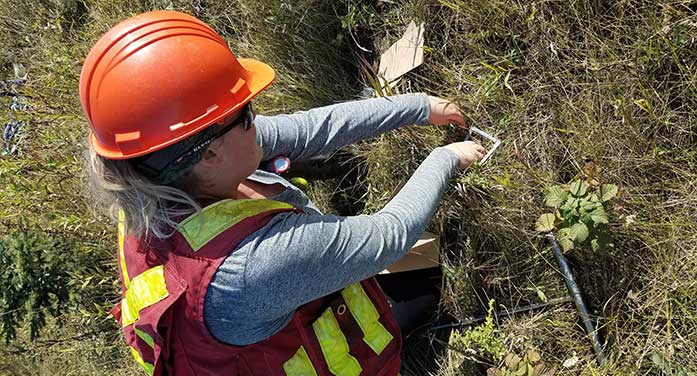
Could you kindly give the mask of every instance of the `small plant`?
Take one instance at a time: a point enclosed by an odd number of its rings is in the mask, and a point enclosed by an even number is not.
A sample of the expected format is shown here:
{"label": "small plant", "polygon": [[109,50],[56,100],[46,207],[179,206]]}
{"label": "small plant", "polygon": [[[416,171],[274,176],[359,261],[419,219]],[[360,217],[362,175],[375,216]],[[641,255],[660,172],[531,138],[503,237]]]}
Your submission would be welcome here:
{"label": "small plant", "polygon": [[529,350],[522,358],[510,352],[505,358],[502,365],[497,368],[491,368],[487,370],[487,376],[550,376],[556,374],[556,369],[548,368],[537,351],[533,350]]}
{"label": "small plant", "polygon": [[549,187],[545,199],[545,205],[556,209],[555,212],[542,214],[537,221],[536,230],[542,232],[549,232],[556,229],[558,241],[566,253],[577,246],[590,244],[591,248],[595,251],[613,246],[609,239],[608,228],[609,218],[607,212],[609,201],[617,195],[618,187],[613,184],[600,184],[592,179],[592,185],[581,179],[577,179],[567,186],[556,185]]}
{"label": "small plant", "polygon": [[32,340],[38,336],[41,328],[45,325],[48,315],[57,317],[68,307],[71,296],[71,286],[69,272],[75,269],[74,260],[71,259],[71,251],[76,245],[67,240],[45,233],[34,231],[20,231],[0,237],[0,264],[4,266],[0,272],[0,333],[6,344],[16,338],[18,329],[27,326]]}
{"label": "small plant", "polygon": [[484,323],[478,326],[472,328],[468,328],[465,332],[460,334],[458,331],[453,331],[451,335],[450,343],[458,347],[466,349],[480,355],[499,362],[503,357],[506,351],[504,344],[504,339],[496,329],[493,320],[494,304],[494,300],[490,300],[486,319]]}

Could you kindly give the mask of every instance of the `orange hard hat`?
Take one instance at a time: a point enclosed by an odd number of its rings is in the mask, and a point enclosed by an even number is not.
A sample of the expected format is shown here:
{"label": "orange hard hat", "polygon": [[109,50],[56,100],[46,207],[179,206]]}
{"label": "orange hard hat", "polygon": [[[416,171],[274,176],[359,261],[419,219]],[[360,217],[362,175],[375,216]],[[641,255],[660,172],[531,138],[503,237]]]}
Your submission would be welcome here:
{"label": "orange hard hat", "polygon": [[103,35],[90,51],[83,66],[80,78],[80,99],[91,129],[90,142],[98,154],[109,159],[123,159],[137,157],[166,147],[203,129],[242,107],[271,83],[275,74],[270,66],[252,59],[237,59],[222,38],[211,28],[193,16],[173,11],[153,11],[136,16],[122,22]]}

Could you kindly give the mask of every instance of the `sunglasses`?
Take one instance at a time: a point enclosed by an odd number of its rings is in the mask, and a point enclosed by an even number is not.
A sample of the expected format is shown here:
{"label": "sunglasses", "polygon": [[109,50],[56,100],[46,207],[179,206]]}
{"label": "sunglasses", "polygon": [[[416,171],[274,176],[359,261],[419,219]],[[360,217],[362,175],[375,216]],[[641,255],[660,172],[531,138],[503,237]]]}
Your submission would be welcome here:
{"label": "sunglasses", "polygon": [[200,154],[215,140],[221,137],[234,128],[241,125],[245,131],[249,130],[253,123],[255,115],[251,102],[249,102],[243,107],[242,112],[237,118],[226,124],[222,122],[217,122],[211,125],[200,133],[205,133],[205,136],[196,140],[191,145],[186,139],[170,146],[134,160],[136,168],[151,178],[158,178],[164,171],[171,170],[178,170],[193,157]]}

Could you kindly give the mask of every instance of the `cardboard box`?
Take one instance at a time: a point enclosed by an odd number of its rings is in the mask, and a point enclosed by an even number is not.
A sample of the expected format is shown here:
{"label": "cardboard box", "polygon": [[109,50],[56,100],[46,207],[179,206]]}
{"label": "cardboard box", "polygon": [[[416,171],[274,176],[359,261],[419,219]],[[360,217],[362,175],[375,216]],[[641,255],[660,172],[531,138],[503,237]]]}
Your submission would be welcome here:
{"label": "cardboard box", "polygon": [[384,270],[379,274],[386,274],[437,267],[440,265],[439,260],[440,256],[439,239],[437,235],[427,232],[426,231],[406,255]]}

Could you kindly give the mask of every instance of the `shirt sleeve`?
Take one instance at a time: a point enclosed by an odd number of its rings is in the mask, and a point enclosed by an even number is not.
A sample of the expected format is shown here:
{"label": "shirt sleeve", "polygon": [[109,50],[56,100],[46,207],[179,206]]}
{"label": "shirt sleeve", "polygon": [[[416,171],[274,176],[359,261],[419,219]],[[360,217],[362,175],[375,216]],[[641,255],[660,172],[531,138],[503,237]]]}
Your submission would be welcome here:
{"label": "shirt sleeve", "polygon": [[293,213],[279,214],[263,228],[250,236],[233,252],[218,270],[207,292],[205,314],[206,322],[214,336],[224,342],[237,345],[245,345],[261,341],[284,327],[299,306],[378,273],[404,255],[420,237],[435,211],[453,173],[457,170],[458,156],[446,148],[436,148],[424,161],[396,196],[381,210],[375,214],[344,217],[333,215],[313,215]]}
{"label": "shirt sleeve", "polygon": [[257,141],[263,148],[263,160],[269,160],[279,155],[285,156],[292,160],[304,160],[331,153],[341,147],[385,132],[406,125],[420,125],[427,124],[430,113],[430,106],[427,94],[418,93],[346,102],[299,112],[289,115],[264,116],[259,114],[255,119],[257,130]]}

